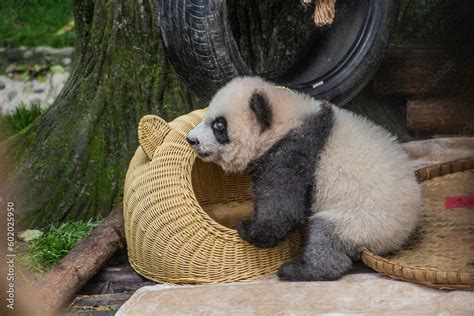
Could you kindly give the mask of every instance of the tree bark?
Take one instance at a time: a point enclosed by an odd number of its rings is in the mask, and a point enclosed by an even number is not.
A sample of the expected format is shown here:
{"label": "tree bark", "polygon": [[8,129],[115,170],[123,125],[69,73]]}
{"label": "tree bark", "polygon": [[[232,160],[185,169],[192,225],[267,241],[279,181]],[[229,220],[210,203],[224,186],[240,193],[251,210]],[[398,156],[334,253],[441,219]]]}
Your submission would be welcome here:
{"label": "tree bark", "polygon": [[61,220],[104,216],[122,200],[123,182],[129,161],[138,144],[136,132],[139,119],[146,114],[156,114],[169,119],[193,109],[197,101],[185,87],[181,84],[166,58],[155,16],[155,2],[150,0],[127,1],[123,0],[75,0],[74,5],[79,59],[64,89],[58,98],[44,115],[26,130],[0,144],[0,162],[8,165],[8,173],[2,176],[15,200],[21,202],[21,221],[24,226],[42,226]]}
{"label": "tree bark", "polygon": [[304,57],[311,45],[307,45],[320,35],[314,33],[315,27],[312,16],[314,12],[313,8],[304,6],[302,2],[282,0],[263,0],[259,1],[245,0],[227,0],[230,23],[233,34],[243,58],[251,69],[255,72],[268,78],[277,77],[294,65],[297,60]]}

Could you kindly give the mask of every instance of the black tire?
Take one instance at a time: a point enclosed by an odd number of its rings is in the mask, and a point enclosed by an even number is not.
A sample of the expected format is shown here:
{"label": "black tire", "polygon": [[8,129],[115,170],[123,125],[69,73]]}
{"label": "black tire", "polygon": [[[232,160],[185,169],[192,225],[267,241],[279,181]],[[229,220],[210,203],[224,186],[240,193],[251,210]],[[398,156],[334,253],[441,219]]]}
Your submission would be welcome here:
{"label": "black tire", "polygon": [[[369,82],[381,62],[388,40],[390,32],[398,11],[398,0],[349,0],[336,2],[336,18],[333,24],[304,48],[304,53],[297,53],[297,60],[286,63],[283,69],[265,77],[286,86],[304,92],[318,99],[326,99],[340,105],[347,103]],[[254,75],[242,58],[228,22],[225,0],[157,0],[158,21],[169,59],[185,82],[201,97],[208,99],[227,82],[236,76]],[[297,0],[294,5],[299,5]]]}

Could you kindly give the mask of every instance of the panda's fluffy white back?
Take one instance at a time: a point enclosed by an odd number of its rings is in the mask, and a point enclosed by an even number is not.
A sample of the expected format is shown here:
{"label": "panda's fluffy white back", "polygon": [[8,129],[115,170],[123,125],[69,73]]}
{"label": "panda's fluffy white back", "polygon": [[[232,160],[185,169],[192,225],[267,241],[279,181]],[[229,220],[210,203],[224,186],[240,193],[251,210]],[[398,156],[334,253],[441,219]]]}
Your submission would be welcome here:
{"label": "panda's fluffy white back", "polygon": [[373,251],[380,254],[398,249],[414,229],[417,223],[421,198],[413,167],[399,144],[387,131],[368,120],[349,111],[335,107],[335,122],[325,149],[322,153],[316,173],[317,185],[315,195],[314,212],[320,216],[326,218],[335,224],[339,235],[343,241],[349,244],[364,245]]}

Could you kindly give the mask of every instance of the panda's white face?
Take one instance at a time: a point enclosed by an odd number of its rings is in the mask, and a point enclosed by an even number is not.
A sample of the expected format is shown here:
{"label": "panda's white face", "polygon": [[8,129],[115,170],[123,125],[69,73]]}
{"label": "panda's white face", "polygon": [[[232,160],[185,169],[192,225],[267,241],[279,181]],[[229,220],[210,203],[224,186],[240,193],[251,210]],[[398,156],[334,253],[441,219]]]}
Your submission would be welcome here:
{"label": "panda's white face", "polygon": [[205,161],[218,163],[225,171],[236,172],[244,170],[248,164],[257,154],[260,143],[260,134],[255,114],[249,107],[249,103],[255,91],[256,87],[249,82],[244,85],[241,79],[240,82],[232,82],[227,85],[216,94],[209,105],[208,112],[204,120],[188,133],[188,141],[201,159]]}
{"label": "panda's white face", "polygon": [[283,89],[256,77],[245,77],[234,79],[216,93],[211,101],[206,116],[202,122],[189,132],[187,140],[202,160],[219,164],[227,172],[239,172],[245,170],[249,163],[260,156],[276,142],[286,135],[288,131],[301,123],[301,118],[315,109],[312,99]]}
{"label": "panda's white face", "polygon": [[218,161],[232,146],[230,144],[229,133],[225,117],[212,118],[206,117],[207,118],[188,133],[188,141],[192,147],[201,158],[206,161]]}

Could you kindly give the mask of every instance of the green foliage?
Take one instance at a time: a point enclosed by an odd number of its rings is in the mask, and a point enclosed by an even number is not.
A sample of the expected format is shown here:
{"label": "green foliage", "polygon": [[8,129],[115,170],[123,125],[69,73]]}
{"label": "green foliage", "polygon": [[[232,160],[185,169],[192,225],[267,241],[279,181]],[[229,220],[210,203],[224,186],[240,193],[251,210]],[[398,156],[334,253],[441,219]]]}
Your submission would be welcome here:
{"label": "green foliage", "polygon": [[41,115],[45,111],[38,105],[33,105],[30,107],[28,107],[23,104],[15,109],[13,113],[0,116],[0,130],[3,129],[9,134],[13,133],[14,134],[24,129],[30,125],[33,121]]}
{"label": "green foliage", "polygon": [[31,270],[42,273],[46,271],[61,260],[77,243],[82,238],[86,236],[94,227],[98,225],[97,221],[90,220],[88,221],[71,221],[52,226],[46,233],[28,243],[26,254],[23,257],[23,263]]}
{"label": "green foliage", "polygon": [[73,30],[60,35],[54,35],[73,19],[72,1],[66,0],[0,0],[0,46],[7,44],[14,46],[18,46],[22,45],[29,46],[41,46],[43,45],[57,47],[72,46],[74,41],[75,34]]}

